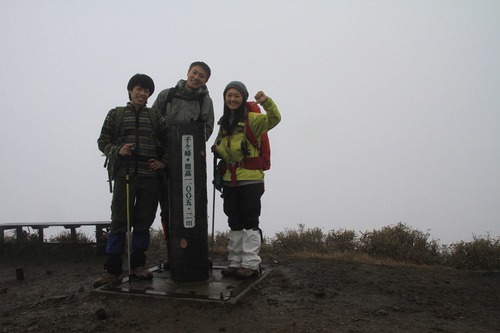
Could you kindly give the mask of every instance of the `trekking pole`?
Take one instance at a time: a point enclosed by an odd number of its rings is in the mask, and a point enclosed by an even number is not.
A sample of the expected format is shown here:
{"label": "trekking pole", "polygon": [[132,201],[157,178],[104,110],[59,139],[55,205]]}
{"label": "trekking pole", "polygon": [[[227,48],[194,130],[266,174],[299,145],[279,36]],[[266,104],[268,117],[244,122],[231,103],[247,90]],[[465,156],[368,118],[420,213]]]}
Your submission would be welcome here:
{"label": "trekking pole", "polygon": [[215,183],[213,186],[213,198],[212,217],[212,233],[211,238],[212,238],[211,242],[212,262],[214,259],[214,245],[215,239],[214,232],[215,208]]}
{"label": "trekking pole", "polygon": [[213,193],[212,200],[213,198],[212,211],[212,237],[211,243],[212,261],[213,263],[214,257],[214,247],[215,237],[214,233],[215,213],[215,204],[216,180],[216,176],[217,168],[216,170],[217,164],[217,158],[215,154],[214,153],[213,172],[214,176],[213,183]]}
{"label": "trekking pole", "polygon": [[127,241],[127,246],[128,268],[128,276],[129,286],[131,283],[131,274],[132,276],[131,269],[131,236],[130,215],[130,178],[129,173],[127,167],[126,182],[126,205],[127,227],[127,231],[126,235]]}

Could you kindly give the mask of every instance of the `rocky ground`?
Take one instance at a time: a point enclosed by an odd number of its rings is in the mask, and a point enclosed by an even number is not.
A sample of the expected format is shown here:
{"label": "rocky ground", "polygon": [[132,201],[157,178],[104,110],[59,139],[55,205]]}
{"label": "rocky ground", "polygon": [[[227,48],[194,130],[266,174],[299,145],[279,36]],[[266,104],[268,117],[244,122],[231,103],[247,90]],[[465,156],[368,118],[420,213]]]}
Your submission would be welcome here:
{"label": "rocky ground", "polygon": [[[285,257],[263,257],[269,270],[267,276],[234,304],[181,300],[153,297],[106,294],[93,292],[91,285],[93,280],[101,271],[104,257],[97,256],[87,248],[67,248],[47,253],[4,253],[0,258],[0,332],[264,332],[500,332],[500,273],[485,273],[458,271],[453,269],[380,263],[352,258],[342,259]],[[16,268],[22,268],[25,278],[21,281],[16,280]]]}

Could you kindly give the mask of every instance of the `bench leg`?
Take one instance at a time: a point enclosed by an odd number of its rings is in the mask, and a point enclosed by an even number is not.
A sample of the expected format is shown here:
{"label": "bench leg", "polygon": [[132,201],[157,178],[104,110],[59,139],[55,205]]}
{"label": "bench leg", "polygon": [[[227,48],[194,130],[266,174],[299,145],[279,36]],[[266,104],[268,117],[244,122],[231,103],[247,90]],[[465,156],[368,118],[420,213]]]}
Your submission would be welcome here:
{"label": "bench leg", "polygon": [[105,255],[106,253],[106,244],[107,242],[105,237],[104,236],[104,229],[105,227],[101,225],[96,225],[96,231],[95,235],[96,239],[96,254],[99,255]]}
{"label": "bench leg", "polygon": [[72,227],[70,228],[71,232],[71,241],[74,243],[78,242],[77,241],[77,237],[76,228],[74,227]]}
{"label": "bench leg", "polygon": [[45,242],[44,241],[44,228],[38,228],[38,238],[41,243]]}
{"label": "bench leg", "polygon": [[25,235],[23,233],[23,228],[21,227],[17,227],[16,230],[16,239],[17,241],[21,241],[25,239]]}

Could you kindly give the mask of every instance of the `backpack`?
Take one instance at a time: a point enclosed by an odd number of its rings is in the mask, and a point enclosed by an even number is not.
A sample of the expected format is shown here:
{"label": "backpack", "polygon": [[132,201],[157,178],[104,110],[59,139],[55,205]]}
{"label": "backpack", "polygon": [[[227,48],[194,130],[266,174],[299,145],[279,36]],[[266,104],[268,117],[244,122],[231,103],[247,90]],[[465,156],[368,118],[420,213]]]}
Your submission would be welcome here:
{"label": "backpack", "polygon": [[267,132],[261,135],[260,138],[261,142],[260,147],[257,140],[255,136],[252,132],[249,125],[247,127],[248,121],[248,112],[261,113],[261,109],[256,102],[247,102],[246,105],[247,110],[246,117],[245,130],[246,136],[250,143],[259,151],[259,155],[262,159],[262,165],[263,165],[262,169],[265,171],[270,169],[271,165],[271,153],[269,137]]}

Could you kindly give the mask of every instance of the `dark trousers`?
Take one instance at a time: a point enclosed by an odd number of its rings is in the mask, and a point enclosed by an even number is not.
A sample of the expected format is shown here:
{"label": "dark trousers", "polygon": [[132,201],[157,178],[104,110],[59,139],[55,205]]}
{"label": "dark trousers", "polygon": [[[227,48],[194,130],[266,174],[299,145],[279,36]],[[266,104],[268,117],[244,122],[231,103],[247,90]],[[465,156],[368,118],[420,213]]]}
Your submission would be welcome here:
{"label": "dark trousers", "polygon": [[[122,274],[123,258],[123,254],[125,253],[126,243],[126,234],[122,233],[116,234],[109,231],[106,252],[108,255],[104,265],[104,270],[109,273],[117,275]],[[130,262],[132,270],[133,269],[146,264],[146,255],[145,253],[149,245],[150,239],[149,231],[136,231],[134,230],[132,234],[131,253]]]}
{"label": "dark trousers", "polygon": [[169,190],[167,172],[163,173],[160,181],[160,185],[159,202],[161,211],[160,214],[162,227],[163,231],[164,239],[167,245],[167,251],[169,251],[169,234],[170,236],[169,227],[170,216],[169,207]]}
{"label": "dark trousers", "polygon": [[[155,219],[158,205],[159,195],[160,183],[157,177],[131,177],[128,188],[130,223],[130,227],[132,231],[131,258],[131,265],[132,269],[145,265],[146,259],[145,253],[149,246],[150,237],[149,230]],[[108,257],[104,265],[105,271],[114,274],[121,274],[123,261],[122,256],[125,252],[127,227],[127,183],[125,178],[116,178],[114,184],[113,197],[111,207],[111,227],[108,236],[106,252]]]}
{"label": "dark trousers", "polygon": [[169,204],[168,187],[168,183],[166,182],[161,182],[160,189],[159,198],[159,202],[161,211],[160,215],[162,219],[168,221],[169,217]]}
{"label": "dark trousers", "polygon": [[[153,223],[156,215],[158,204],[160,188],[160,182],[158,177],[130,177],[129,186],[130,218],[131,229],[139,231],[148,231]],[[126,182],[126,178],[115,179],[111,209],[112,213],[111,220],[111,231],[115,233],[127,233],[127,210],[126,203],[127,197]]]}
{"label": "dark trousers", "polygon": [[232,187],[223,185],[223,204],[224,212],[228,217],[228,222],[230,229],[235,231],[244,229],[249,230],[259,228],[259,219],[261,212],[261,198],[264,192],[264,183],[259,183],[255,184]]}

